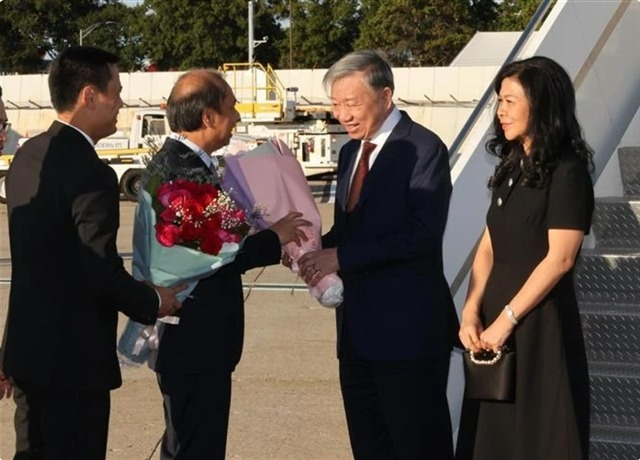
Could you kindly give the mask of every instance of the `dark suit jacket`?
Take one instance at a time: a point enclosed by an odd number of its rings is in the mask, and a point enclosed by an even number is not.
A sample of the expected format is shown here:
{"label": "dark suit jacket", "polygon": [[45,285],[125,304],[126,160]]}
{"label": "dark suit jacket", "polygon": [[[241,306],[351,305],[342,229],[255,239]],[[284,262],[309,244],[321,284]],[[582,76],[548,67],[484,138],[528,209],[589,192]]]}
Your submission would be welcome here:
{"label": "dark suit jacket", "polygon": [[136,281],[127,273],[117,252],[116,237],[119,224],[119,193],[116,173],[100,159],[89,143],[78,131],[59,122],[54,122],[47,131],[26,142],[18,152],[9,169],[6,181],[12,266],[12,274],[4,352],[4,371],[19,381],[41,386],[104,390],[120,387],[121,377],[116,352],[116,334],[118,310],[143,323],[152,324],[157,316],[158,296],[152,288]]}
{"label": "dark suit jacket", "polygon": [[[187,299],[178,313],[181,322],[177,325],[165,325],[162,335],[155,370],[160,373],[167,372],[189,374],[215,372],[232,372],[239,361],[242,352],[244,329],[244,303],[241,274],[254,267],[276,264],[280,261],[281,247],[276,233],[270,230],[263,230],[247,238],[244,243],[234,262],[222,268],[211,276],[200,281],[192,293],[193,299]],[[167,177],[167,171],[172,171],[175,177],[184,177],[201,173],[212,174],[199,156],[182,143],[169,138],[151,161],[143,178],[144,184],[151,175],[164,171],[162,177]]]}
{"label": "dark suit jacket", "polygon": [[346,324],[356,356],[370,360],[393,360],[416,359],[431,356],[441,357],[450,347],[452,331],[457,328],[455,311],[448,285],[443,273],[442,244],[452,186],[446,146],[434,133],[413,122],[403,111],[402,117],[383,146],[366,179],[357,205],[349,215],[346,210],[350,178],[361,142],[352,140],[342,148],[339,158],[336,198],[333,227],[323,238],[323,247],[337,247],[340,270],[345,289],[343,304],[337,308],[338,352],[341,356],[341,335]]}

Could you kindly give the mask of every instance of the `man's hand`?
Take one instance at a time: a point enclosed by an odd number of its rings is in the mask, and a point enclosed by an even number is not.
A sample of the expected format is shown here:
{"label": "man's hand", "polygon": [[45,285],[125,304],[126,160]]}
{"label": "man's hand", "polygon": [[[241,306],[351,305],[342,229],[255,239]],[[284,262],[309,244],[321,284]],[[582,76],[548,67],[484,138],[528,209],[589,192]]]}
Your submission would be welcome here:
{"label": "man's hand", "polygon": [[4,374],[2,370],[0,370],[0,400],[5,397],[10,398],[13,392],[13,387],[8,377]]}
{"label": "man's hand", "polygon": [[315,286],[324,276],[339,271],[339,264],[336,248],[330,248],[304,254],[298,261],[299,272],[309,286]]}
{"label": "man's hand", "polygon": [[159,294],[161,299],[160,306],[158,310],[158,318],[160,318],[173,315],[178,309],[182,308],[182,303],[174,297],[177,293],[187,288],[188,284],[182,284],[172,287],[167,287],[153,286]]}
{"label": "man's hand", "polygon": [[290,269],[292,268],[293,261],[292,259],[287,253],[283,251],[281,257],[281,261],[282,265]]}
{"label": "man's hand", "polygon": [[300,245],[302,241],[307,241],[308,239],[305,233],[300,227],[313,225],[312,223],[306,220],[301,218],[303,214],[298,212],[291,212],[273,224],[270,228],[273,232],[277,233],[281,246],[293,241]]}

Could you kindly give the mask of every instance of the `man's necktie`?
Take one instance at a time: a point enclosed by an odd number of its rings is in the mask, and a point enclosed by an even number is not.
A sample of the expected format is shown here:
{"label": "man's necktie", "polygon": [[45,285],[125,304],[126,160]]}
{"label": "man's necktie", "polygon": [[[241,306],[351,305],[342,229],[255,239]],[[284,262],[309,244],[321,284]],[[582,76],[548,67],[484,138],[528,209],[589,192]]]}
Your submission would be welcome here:
{"label": "man's necktie", "polygon": [[347,207],[347,211],[351,212],[358,201],[364,181],[369,171],[369,161],[370,155],[376,147],[376,144],[366,141],[364,141],[362,149],[362,153],[357,166],[350,189]]}

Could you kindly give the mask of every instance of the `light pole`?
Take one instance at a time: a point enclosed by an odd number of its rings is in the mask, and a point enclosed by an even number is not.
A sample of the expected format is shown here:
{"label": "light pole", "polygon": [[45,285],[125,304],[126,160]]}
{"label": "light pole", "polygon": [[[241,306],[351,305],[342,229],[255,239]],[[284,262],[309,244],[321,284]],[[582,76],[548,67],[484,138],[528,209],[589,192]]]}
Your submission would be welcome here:
{"label": "light pole", "polygon": [[111,21],[103,21],[94,24],[84,29],[81,29],[79,33],[79,45],[82,46],[83,42],[83,38],[84,38],[96,29],[102,26],[115,24],[117,22]]}
{"label": "light pole", "polygon": [[293,51],[293,21],[292,2],[293,1],[289,0],[289,69],[293,68],[292,62],[293,64],[293,59],[292,55]]}
{"label": "light pole", "polygon": [[251,65],[254,61],[254,48],[268,41],[268,37],[264,36],[261,40],[254,40],[254,9],[253,0],[248,0],[248,34],[249,32],[248,41],[248,61]]}

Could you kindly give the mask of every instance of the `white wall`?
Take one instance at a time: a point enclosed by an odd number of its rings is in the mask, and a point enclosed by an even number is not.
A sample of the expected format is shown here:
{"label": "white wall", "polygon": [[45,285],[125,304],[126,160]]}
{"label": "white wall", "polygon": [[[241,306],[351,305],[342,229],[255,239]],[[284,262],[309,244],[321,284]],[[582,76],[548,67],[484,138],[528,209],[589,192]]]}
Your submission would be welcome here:
{"label": "white wall", "polygon": [[[449,146],[471,112],[475,104],[498,70],[497,66],[484,67],[452,67],[394,68],[396,102],[401,109],[407,111],[413,119],[435,131]],[[53,109],[35,109],[36,105],[50,106],[46,75],[14,75],[0,77],[0,85],[3,89],[3,96],[12,125],[12,132],[5,151],[12,152],[19,137],[33,135],[46,129],[55,117]],[[119,118],[119,130],[129,126],[136,110],[149,104],[156,105],[166,100],[175,81],[182,72],[140,72],[136,73],[124,73],[120,75],[123,87],[122,98],[128,106],[121,110]],[[326,69],[309,69],[305,70],[281,70],[275,71],[284,88],[297,86],[297,104],[328,104],[329,100],[321,84]]]}

